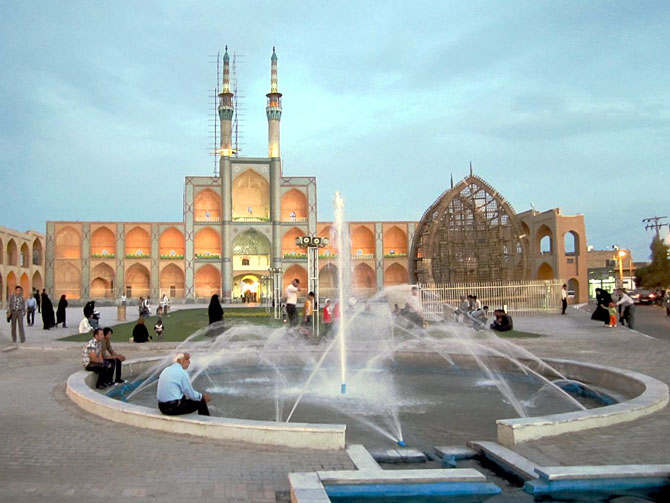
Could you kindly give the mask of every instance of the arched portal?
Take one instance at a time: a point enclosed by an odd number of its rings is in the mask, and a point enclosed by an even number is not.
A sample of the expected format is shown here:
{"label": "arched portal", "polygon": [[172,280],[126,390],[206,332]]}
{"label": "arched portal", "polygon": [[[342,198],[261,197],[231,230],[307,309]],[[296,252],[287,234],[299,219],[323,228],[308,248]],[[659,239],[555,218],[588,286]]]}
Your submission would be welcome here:
{"label": "arched portal", "polygon": [[579,237],[577,233],[573,231],[567,231],[564,236],[564,251],[566,256],[574,256],[579,255]]}
{"label": "arched portal", "polygon": [[150,256],[151,252],[151,239],[149,233],[141,227],[135,226],[126,234],[125,241],[125,253],[127,258],[142,258]]}
{"label": "arched portal", "polygon": [[125,279],[126,296],[129,298],[133,297],[137,298],[141,296],[147,298],[150,294],[150,272],[145,266],[139,263],[135,263],[126,270]]}
{"label": "arched portal", "polygon": [[307,272],[305,268],[297,264],[293,264],[284,272],[282,292],[285,292],[286,287],[295,279],[299,279],[300,283],[300,288],[302,292],[305,292],[308,287],[308,283]]}
{"label": "arched portal", "polygon": [[391,265],[385,270],[384,275],[384,286],[390,286],[403,284],[407,284],[409,281],[409,277],[407,269],[400,264],[396,263]]}
{"label": "arched portal", "polygon": [[8,265],[13,266],[18,266],[18,251],[17,246],[14,240],[10,239],[7,245],[7,261]]}
{"label": "arched portal", "polygon": [[364,263],[362,263],[354,268],[352,280],[352,290],[355,296],[360,297],[368,297],[374,294],[376,290],[376,280],[374,271],[370,266]]}
{"label": "arched portal", "polygon": [[375,241],[373,233],[366,227],[362,226],[358,226],[353,231],[351,235],[351,249],[353,257],[360,257],[369,258],[374,255],[375,247]]}
{"label": "arched portal", "polygon": [[[43,247],[41,242],[37,237],[32,244],[33,252],[32,256],[33,258],[33,265],[42,265],[44,262],[43,251]],[[1,259],[0,262],[1,264]]]}
{"label": "arched portal", "polygon": [[233,220],[265,220],[269,219],[269,184],[265,178],[252,169],[248,169],[233,181],[232,206]]}
{"label": "arched portal", "polygon": [[568,287],[568,298],[573,300],[574,303],[579,302],[580,297],[579,294],[579,286],[580,288],[579,282],[577,278],[570,278],[567,283]]}
{"label": "arched portal", "polygon": [[233,253],[234,269],[243,269],[243,265],[246,270],[260,270],[267,271],[270,265],[270,243],[267,237],[259,232],[252,229],[241,234],[236,237],[233,243]]}
{"label": "arched portal", "polygon": [[537,280],[550,280],[554,279],[554,272],[552,267],[548,263],[544,262],[538,269],[537,274]]}
{"label": "arched portal", "polygon": [[20,279],[20,286],[22,287],[24,294],[24,298],[25,298],[29,295],[30,295],[31,290],[30,289],[30,281],[27,273],[22,273]]}
{"label": "arched portal", "polygon": [[23,243],[20,250],[19,265],[22,267],[29,267],[30,265],[30,254],[28,245],[25,243]]}
{"label": "arched portal", "polygon": [[221,202],[220,197],[217,193],[210,189],[205,189],[198,193],[195,198],[194,205],[194,220],[200,222],[206,222],[208,221],[217,222],[221,220]]}
{"label": "arched portal", "polygon": [[183,298],[185,289],[184,271],[179,267],[173,263],[170,263],[161,270],[160,275],[160,291],[159,293],[161,297],[165,294],[170,298]]}
{"label": "arched portal", "polygon": [[116,238],[114,232],[107,227],[103,226],[96,229],[91,235],[91,257],[99,257],[114,256],[116,251]]}
{"label": "arched portal", "polygon": [[44,287],[43,280],[41,275],[39,271],[35,271],[32,278],[32,288],[38,291],[39,293]]}
{"label": "arched portal", "polygon": [[199,298],[210,298],[212,295],[221,293],[221,276],[219,270],[210,264],[206,264],[198,269],[196,272],[195,281],[195,295]]}
{"label": "arched portal", "polygon": [[239,275],[234,278],[234,284],[232,294],[234,298],[241,299],[243,303],[254,303],[260,301],[262,291],[259,277],[253,274],[242,274],[244,275]]}
{"label": "arched portal", "polygon": [[321,298],[326,298],[328,297],[333,298],[337,295],[338,279],[338,268],[333,264],[328,264],[321,268],[319,275],[319,294]]}
{"label": "arched portal", "polygon": [[54,263],[54,298],[58,298],[64,294],[70,299],[80,299],[81,278],[81,274],[79,269],[71,263],[66,261]]}
{"label": "arched portal", "polygon": [[291,189],[282,196],[281,203],[281,220],[287,222],[302,222],[306,221],[307,215],[307,199],[304,193],[296,189]]}
{"label": "arched portal", "polygon": [[211,257],[215,258],[220,257],[221,249],[221,241],[219,233],[211,227],[206,227],[196,233],[195,237],[194,248],[195,256],[198,258],[206,258]]}
{"label": "arched portal", "polygon": [[536,253],[545,255],[553,253],[553,234],[550,228],[546,225],[542,225],[538,230],[536,234],[535,247],[536,245]]}
{"label": "arched portal", "polygon": [[170,227],[162,233],[159,239],[159,254],[161,258],[168,259],[180,259],[184,258],[185,252],[185,241],[183,233],[174,227]]}
{"label": "arched portal", "polygon": [[383,251],[385,256],[392,256],[396,255],[403,256],[407,255],[407,237],[406,233],[396,226],[393,226],[384,233],[383,242]]}
{"label": "arched portal", "polygon": [[111,266],[105,263],[100,263],[93,268],[90,275],[91,279],[90,288],[90,293],[91,297],[96,299],[109,298],[114,298],[114,285],[115,273]]}
{"label": "arched portal", "polygon": [[296,243],[296,238],[300,237],[305,235],[305,232],[296,227],[294,227],[286,232],[282,240],[282,253],[286,259],[291,257],[289,256],[301,255],[306,253],[306,249],[299,247]]}
{"label": "arched portal", "polygon": [[327,225],[318,232],[318,236],[328,238],[329,242],[328,244],[319,250],[319,255],[323,257],[331,257],[335,258],[337,255],[337,232],[335,228],[331,225]]}
{"label": "arched portal", "polygon": [[[74,228],[67,226],[57,231],[55,238],[55,258],[60,259],[77,259],[81,258],[81,240],[80,235]],[[72,298],[69,294],[68,298]]]}
{"label": "arched portal", "polygon": [[17,280],[16,275],[11,270],[7,275],[7,286],[6,297],[4,298],[8,299],[10,295],[14,293],[14,290],[17,284]]}

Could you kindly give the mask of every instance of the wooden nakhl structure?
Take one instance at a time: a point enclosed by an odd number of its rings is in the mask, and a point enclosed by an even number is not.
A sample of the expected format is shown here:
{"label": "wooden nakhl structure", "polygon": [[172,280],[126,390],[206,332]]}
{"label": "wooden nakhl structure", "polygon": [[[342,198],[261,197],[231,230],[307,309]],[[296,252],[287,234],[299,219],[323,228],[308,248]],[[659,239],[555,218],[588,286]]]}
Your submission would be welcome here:
{"label": "wooden nakhl structure", "polygon": [[527,240],[520,221],[512,207],[501,195],[483,180],[472,173],[460,182],[443,193],[424,213],[414,235],[410,264],[410,276],[413,282],[424,284],[433,283],[452,283],[524,280],[529,278]]}

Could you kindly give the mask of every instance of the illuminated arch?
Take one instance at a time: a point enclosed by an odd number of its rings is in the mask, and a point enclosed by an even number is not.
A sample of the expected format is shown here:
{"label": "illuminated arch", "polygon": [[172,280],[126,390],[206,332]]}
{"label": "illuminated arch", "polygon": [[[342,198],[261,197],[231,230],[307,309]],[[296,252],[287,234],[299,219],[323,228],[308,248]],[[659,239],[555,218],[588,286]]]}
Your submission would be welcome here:
{"label": "illuminated arch", "polygon": [[266,179],[252,169],[248,169],[233,181],[232,196],[232,207],[233,219],[267,220],[269,217],[269,185]]}
{"label": "illuminated arch", "polygon": [[91,255],[98,256],[115,255],[116,251],[116,240],[115,233],[107,227],[102,226],[96,229],[91,236]]}
{"label": "illuminated arch", "polygon": [[483,180],[471,174],[452,188],[444,192],[426,211],[416,229],[410,255],[410,277],[413,282],[428,283],[450,283],[482,281],[523,280],[529,276],[527,247],[519,236],[523,234],[519,220],[510,204]]}
{"label": "illuminated arch", "polygon": [[368,265],[364,263],[361,263],[354,268],[352,276],[352,291],[357,296],[366,297],[372,295],[376,290],[376,279],[374,270]]}
{"label": "illuminated arch", "polygon": [[194,252],[197,257],[220,256],[221,252],[221,241],[219,233],[211,227],[206,227],[196,233],[194,243]]}
{"label": "illuminated arch", "polygon": [[185,289],[184,271],[179,267],[172,263],[170,263],[160,271],[160,296],[167,294],[171,298],[183,298]]}
{"label": "illuminated arch", "polygon": [[105,263],[100,263],[91,270],[90,294],[92,298],[114,298],[114,285],[115,273],[111,266]]}
{"label": "illuminated arch", "polygon": [[196,272],[195,281],[195,295],[199,298],[208,298],[215,294],[221,294],[221,276],[219,270],[210,264],[206,264],[198,269]]}
{"label": "illuminated arch", "polygon": [[288,254],[302,254],[306,253],[306,249],[298,246],[295,241],[297,238],[305,235],[305,232],[296,227],[295,227],[286,232],[282,240],[282,253],[285,257]]}
{"label": "illuminated arch", "polygon": [[335,257],[337,254],[337,232],[335,228],[331,225],[326,225],[318,232],[318,236],[325,237],[329,239],[328,245],[320,249],[319,255],[328,257],[329,256]]}
{"label": "illuminated arch", "polygon": [[[39,238],[36,238],[33,243],[32,247],[33,251],[32,255],[33,259],[33,265],[42,265],[44,262],[43,251],[43,247],[41,242]],[[1,247],[1,241],[0,243],[0,249]],[[0,258],[0,264],[1,262],[1,256]]]}
{"label": "illuminated arch", "polygon": [[319,281],[320,297],[326,298],[327,297],[335,297],[338,285],[338,268],[333,264],[326,264],[319,272]]}
{"label": "illuminated arch", "polygon": [[10,239],[7,245],[7,264],[11,266],[18,266],[18,249],[16,244],[14,240]]}
{"label": "illuminated arch", "polygon": [[375,249],[375,241],[373,233],[365,226],[357,226],[351,234],[351,250],[353,255],[374,255]]}
{"label": "illuminated arch", "polygon": [[58,298],[64,294],[71,299],[80,299],[81,275],[80,271],[76,266],[69,262],[54,263],[55,268],[54,273],[54,298]]}
{"label": "illuminated arch", "polygon": [[159,254],[161,258],[168,258],[172,257],[179,258],[183,258],[185,254],[185,241],[183,233],[174,227],[170,227],[162,233],[159,239]]}
{"label": "illuminated arch", "polygon": [[126,294],[130,297],[148,297],[150,294],[150,272],[145,266],[139,263],[135,263],[126,270],[125,277]]}
{"label": "illuminated arch", "polygon": [[11,270],[7,275],[7,296],[6,298],[8,299],[10,295],[14,293],[14,290],[17,284],[17,280],[16,275]]}
{"label": "illuminated arch", "polygon": [[125,252],[126,256],[139,257],[151,255],[151,239],[149,233],[141,227],[137,226],[131,229],[126,235],[125,240]]}
{"label": "illuminated arch", "polygon": [[304,193],[296,189],[291,189],[282,196],[281,203],[281,221],[296,221],[301,222],[306,220],[308,204],[307,203],[307,199]]}
{"label": "illuminated arch", "polygon": [[390,286],[403,284],[407,284],[409,280],[408,270],[400,264],[396,263],[391,265],[385,270],[384,275],[384,286]]}
{"label": "illuminated arch", "polygon": [[24,298],[28,295],[30,294],[30,281],[27,273],[22,273],[20,279],[20,286],[22,287],[24,294]]}
{"label": "illuminated arch", "polygon": [[307,272],[305,268],[297,264],[293,264],[284,272],[283,281],[283,287],[282,292],[284,292],[287,286],[295,279],[299,279],[300,283],[300,287],[303,292],[308,288]]}
{"label": "illuminated arch", "polygon": [[79,232],[70,226],[67,226],[57,231],[55,238],[55,258],[60,259],[77,259],[81,258],[81,238]]}
{"label": "illuminated arch", "polygon": [[407,255],[407,237],[406,233],[396,226],[393,226],[384,233],[383,240],[383,251],[384,255]]}
{"label": "illuminated arch", "polygon": [[204,189],[195,196],[194,207],[194,220],[201,222],[210,221],[217,222],[221,220],[221,200],[219,195],[211,189]]}

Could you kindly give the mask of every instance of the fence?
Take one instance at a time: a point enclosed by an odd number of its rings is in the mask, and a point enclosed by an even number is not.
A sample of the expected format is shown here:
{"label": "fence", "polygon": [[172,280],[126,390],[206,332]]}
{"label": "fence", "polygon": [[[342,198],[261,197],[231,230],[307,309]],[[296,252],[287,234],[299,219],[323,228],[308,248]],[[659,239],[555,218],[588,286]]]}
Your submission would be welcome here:
{"label": "fence", "polygon": [[442,318],[446,310],[454,310],[459,306],[461,296],[474,295],[492,310],[505,307],[507,312],[511,314],[542,314],[559,313],[561,309],[561,291],[563,280],[551,280],[549,281],[514,281],[485,283],[433,284],[419,285],[422,295],[422,302],[425,313]]}

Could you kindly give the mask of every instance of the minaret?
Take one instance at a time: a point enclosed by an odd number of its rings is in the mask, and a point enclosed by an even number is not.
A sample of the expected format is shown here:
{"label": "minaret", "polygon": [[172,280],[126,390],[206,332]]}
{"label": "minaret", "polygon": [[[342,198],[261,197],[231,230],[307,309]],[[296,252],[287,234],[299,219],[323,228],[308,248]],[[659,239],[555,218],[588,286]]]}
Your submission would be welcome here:
{"label": "minaret", "polygon": [[282,110],[281,103],[281,98],[282,94],[278,92],[277,77],[277,58],[274,46],[271,61],[271,89],[267,96],[267,102],[266,113],[268,121],[268,158],[280,158],[280,123]]}
{"label": "minaret", "polygon": [[224,64],[223,69],[223,83],[222,90],[219,94],[219,104],[218,109],[220,121],[220,125],[221,137],[219,154],[223,157],[229,157],[233,154],[232,141],[232,121],[234,109],[233,106],[233,94],[230,90],[230,81],[229,58],[226,45],[223,60]]}

